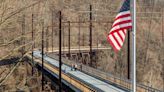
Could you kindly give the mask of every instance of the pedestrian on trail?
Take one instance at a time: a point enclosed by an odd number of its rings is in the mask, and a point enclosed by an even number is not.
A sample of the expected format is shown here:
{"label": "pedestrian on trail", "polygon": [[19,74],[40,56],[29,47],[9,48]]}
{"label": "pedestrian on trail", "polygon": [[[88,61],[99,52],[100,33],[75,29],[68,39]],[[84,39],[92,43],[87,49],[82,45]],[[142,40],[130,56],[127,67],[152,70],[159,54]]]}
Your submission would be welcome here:
{"label": "pedestrian on trail", "polygon": [[73,69],[75,72],[75,64],[73,64]]}
{"label": "pedestrian on trail", "polygon": [[75,64],[74,69],[75,67],[75,72],[77,69],[77,64]]}
{"label": "pedestrian on trail", "polygon": [[64,73],[66,73],[66,66],[64,69]]}
{"label": "pedestrian on trail", "polygon": [[71,71],[73,71],[74,65],[72,62],[71,67]]}
{"label": "pedestrian on trail", "polygon": [[82,63],[80,63],[80,71],[82,71]]}

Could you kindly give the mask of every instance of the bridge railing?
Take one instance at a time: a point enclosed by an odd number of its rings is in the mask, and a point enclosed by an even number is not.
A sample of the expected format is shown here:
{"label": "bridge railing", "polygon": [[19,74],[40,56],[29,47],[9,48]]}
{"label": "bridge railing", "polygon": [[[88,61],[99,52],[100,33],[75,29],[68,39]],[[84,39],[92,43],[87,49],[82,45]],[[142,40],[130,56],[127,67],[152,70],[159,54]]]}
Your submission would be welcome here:
{"label": "bridge railing", "polygon": [[[65,74],[63,71],[62,74],[62,78],[68,82],[72,85],[73,85],[79,89],[84,92],[102,92],[100,91],[96,91],[100,89],[95,89],[95,88],[90,86],[90,85],[87,84],[87,85],[83,82],[77,79],[72,75],[70,74]],[[54,66],[48,62],[45,62],[44,65],[46,68],[47,69],[49,70],[49,73],[54,72],[52,73],[58,74],[59,72],[59,68],[56,66]],[[36,66],[37,64],[39,67],[39,64],[41,68],[41,62],[42,62],[40,57],[35,57],[34,61],[35,60],[36,61],[34,62]],[[27,57],[27,58],[31,60],[32,60],[32,56],[29,54],[25,56]]]}
{"label": "bridge railing", "polygon": [[[113,84],[118,87],[126,90],[131,90],[132,88],[132,84],[130,80],[124,78],[116,77],[118,76],[113,76],[112,74],[104,72],[100,70],[92,68],[88,66],[83,65],[82,71],[83,71],[93,76],[103,80],[109,83]],[[137,92],[164,92],[162,91],[157,89],[147,86],[141,84],[137,84]]]}
{"label": "bridge railing", "polygon": [[[81,71],[85,72],[86,73],[99,79],[111,84],[123,89],[128,90],[130,91],[132,88],[132,84],[130,80],[124,78],[116,77],[118,76],[113,76],[112,74],[104,72],[100,70],[84,65],[82,65],[82,69]],[[137,84],[137,92],[163,92],[163,91],[147,86],[141,84]],[[74,61],[66,59],[67,58],[62,58],[62,62],[65,64],[70,66],[74,63],[75,63]],[[50,57],[55,59],[58,60],[58,56],[55,56],[49,55]],[[80,64],[78,64],[78,69],[80,70]]]}

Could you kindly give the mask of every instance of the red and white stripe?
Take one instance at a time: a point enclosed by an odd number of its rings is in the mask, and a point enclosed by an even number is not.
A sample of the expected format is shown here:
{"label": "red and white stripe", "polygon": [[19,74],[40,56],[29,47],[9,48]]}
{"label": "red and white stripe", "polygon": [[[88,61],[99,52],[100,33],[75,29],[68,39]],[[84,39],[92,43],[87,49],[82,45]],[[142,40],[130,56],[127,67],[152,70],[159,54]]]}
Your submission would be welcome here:
{"label": "red and white stripe", "polygon": [[127,29],[132,28],[132,22],[130,14],[130,11],[124,11],[126,12],[122,12],[117,15],[113,24],[112,27],[111,31],[110,31],[108,36],[107,38],[109,42],[112,46],[116,52],[120,50],[122,48],[125,38],[127,31]]}

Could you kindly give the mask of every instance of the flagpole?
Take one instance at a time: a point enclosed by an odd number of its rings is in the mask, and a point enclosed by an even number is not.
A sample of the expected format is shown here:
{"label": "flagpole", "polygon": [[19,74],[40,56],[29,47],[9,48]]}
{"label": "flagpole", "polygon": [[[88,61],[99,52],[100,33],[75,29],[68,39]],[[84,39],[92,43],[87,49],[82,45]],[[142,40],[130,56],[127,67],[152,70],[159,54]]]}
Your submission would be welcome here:
{"label": "flagpole", "polygon": [[132,73],[133,77],[132,76],[133,80],[133,84],[132,89],[133,87],[132,91],[133,90],[132,92],[136,92],[136,0],[132,0],[131,4],[132,2],[131,6],[132,4],[132,16],[133,28],[132,28],[133,30],[132,34],[133,32],[133,34],[132,49],[133,47],[132,52],[132,57],[133,55],[132,59],[132,63],[133,65],[132,66],[133,70],[132,68],[133,72],[133,75]]}

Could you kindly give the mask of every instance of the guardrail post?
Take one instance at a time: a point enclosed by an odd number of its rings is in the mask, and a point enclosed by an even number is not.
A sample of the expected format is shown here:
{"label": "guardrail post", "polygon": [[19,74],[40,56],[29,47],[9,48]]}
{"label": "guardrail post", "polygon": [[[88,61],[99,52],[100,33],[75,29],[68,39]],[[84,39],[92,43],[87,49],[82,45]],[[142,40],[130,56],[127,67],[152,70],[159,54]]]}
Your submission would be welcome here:
{"label": "guardrail post", "polygon": [[52,53],[53,51],[53,46],[54,48],[53,44],[54,40],[53,41],[54,37],[53,38],[54,34],[54,28],[53,15],[53,10],[52,13],[52,20],[51,18],[52,22],[52,25],[51,23],[52,29],[52,35],[51,33],[52,39],[51,38],[52,43],[51,41],[52,45]]}
{"label": "guardrail post", "polygon": [[70,54],[70,21],[68,21],[68,50],[69,58],[69,60],[71,55]]}
{"label": "guardrail post", "polygon": [[94,66],[92,64],[92,5],[90,5],[90,66]]}
{"label": "guardrail post", "polygon": [[130,31],[129,29],[128,33],[127,46],[127,54],[128,52],[127,57],[127,64],[128,66],[127,69],[128,67],[127,71],[128,69],[127,74],[128,79],[130,79]]}
{"label": "guardrail post", "polygon": [[80,15],[79,18],[79,29],[78,38],[79,50],[79,58],[80,56],[80,42],[81,36],[80,38],[81,33],[81,31],[80,33],[81,29],[80,24],[81,26],[80,19]]}
{"label": "guardrail post", "polygon": [[46,50],[48,53],[49,44],[49,40],[48,42],[49,38],[48,33],[49,35],[48,30],[49,32],[48,27],[47,25],[46,32]]}
{"label": "guardrail post", "polygon": [[42,21],[42,54],[41,52],[42,56],[42,92],[44,89],[44,69],[43,71],[44,67],[44,21]]}
{"label": "guardrail post", "polygon": [[63,91],[62,90],[62,86],[61,75],[61,68],[62,64],[61,57],[61,48],[62,44],[61,46],[62,40],[61,33],[62,29],[61,31],[62,25],[62,18],[61,11],[59,11],[59,92]]}
{"label": "guardrail post", "polygon": [[25,53],[25,14],[23,14],[22,19],[22,36],[21,41],[23,42],[21,42],[23,46],[22,47],[22,58]]}
{"label": "guardrail post", "polygon": [[34,64],[33,54],[34,48],[34,42],[35,44],[34,38],[34,34],[33,25],[33,21],[34,15],[32,13],[32,27],[31,25],[32,29],[32,42],[33,40],[32,45],[32,65],[33,63],[32,68],[32,76],[34,72],[33,66]]}

